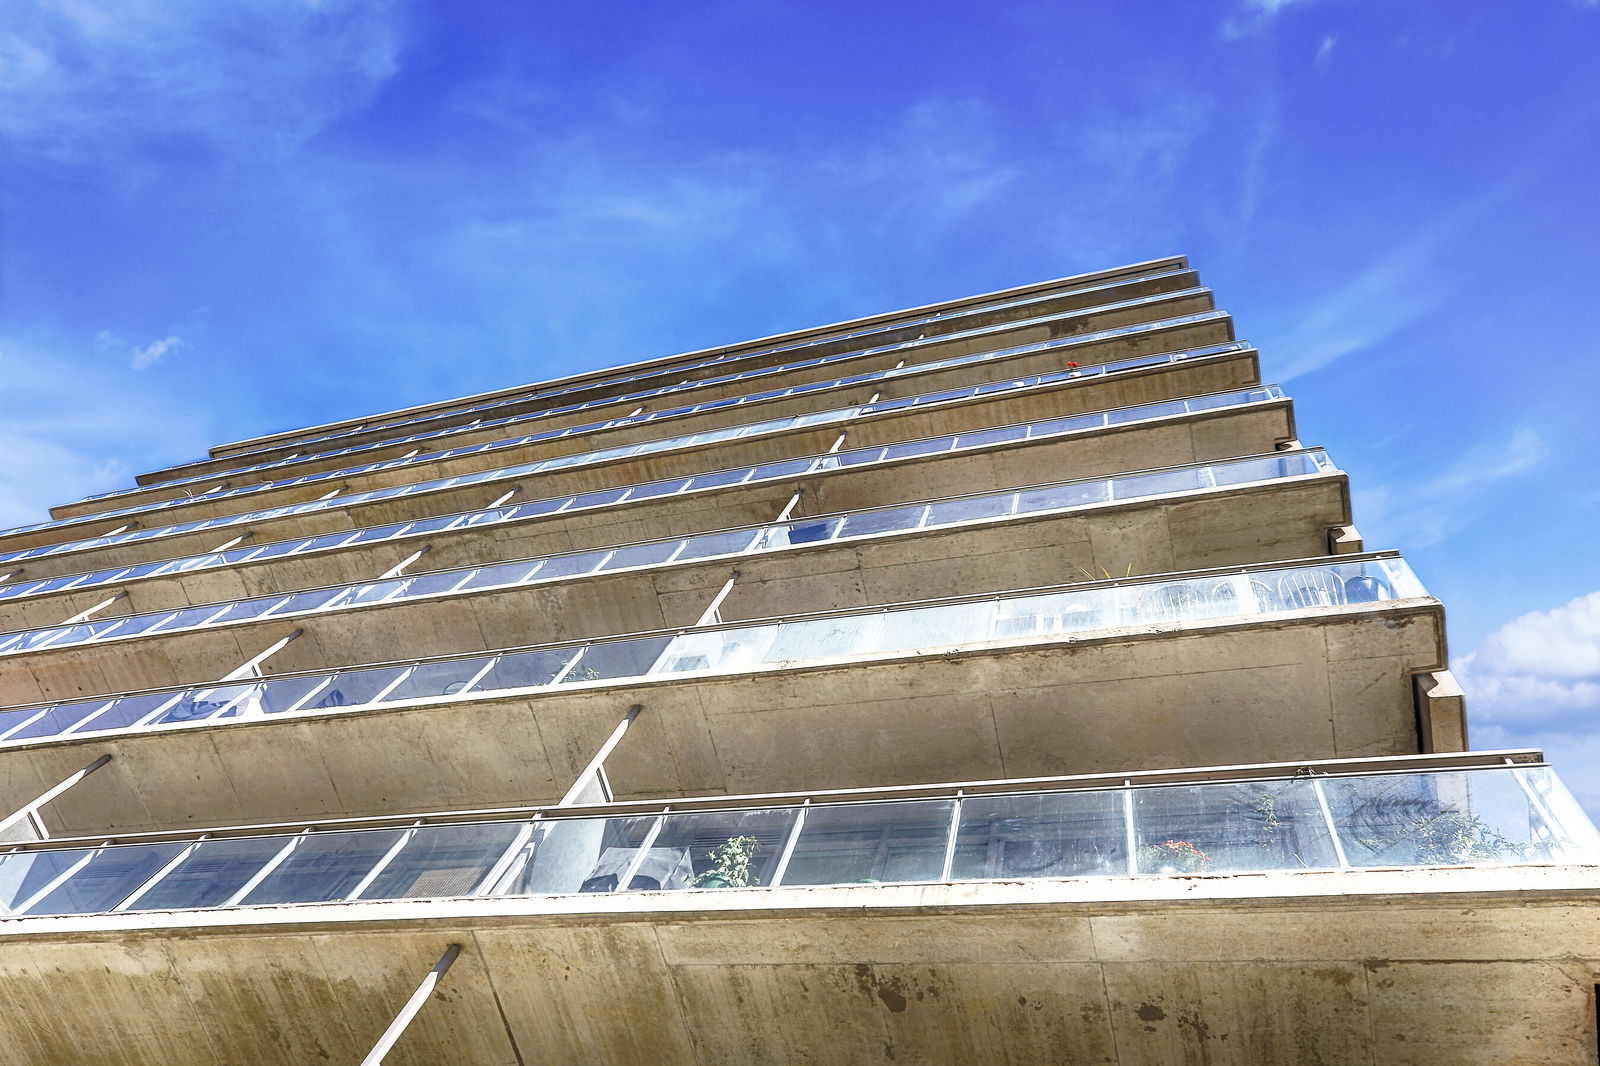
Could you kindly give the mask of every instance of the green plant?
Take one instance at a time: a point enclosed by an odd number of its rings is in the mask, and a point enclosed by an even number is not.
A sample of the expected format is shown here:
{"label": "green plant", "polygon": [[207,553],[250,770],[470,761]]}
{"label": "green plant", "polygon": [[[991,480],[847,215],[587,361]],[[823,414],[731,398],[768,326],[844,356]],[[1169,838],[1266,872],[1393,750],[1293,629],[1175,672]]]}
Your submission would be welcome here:
{"label": "green plant", "polygon": [[1210,868],[1213,861],[1207,853],[1188,841],[1170,839],[1162,843],[1147,845],[1138,850],[1138,864],[1140,870],[1157,873],[1191,873],[1204,872]]}
{"label": "green plant", "polygon": [[731,838],[706,854],[711,863],[710,868],[695,877],[692,883],[695,887],[748,887],[756,883],[751,870],[752,860],[760,845],[756,837],[749,836],[739,836]]}

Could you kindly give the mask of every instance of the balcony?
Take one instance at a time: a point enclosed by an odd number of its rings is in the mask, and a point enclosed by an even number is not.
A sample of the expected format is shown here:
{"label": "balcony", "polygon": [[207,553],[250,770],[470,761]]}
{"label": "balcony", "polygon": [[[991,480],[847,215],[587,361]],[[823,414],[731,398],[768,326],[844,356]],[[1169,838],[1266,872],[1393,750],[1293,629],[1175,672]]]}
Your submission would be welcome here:
{"label": "balcony", "polygon": [[[343,646],[317,641],[328,662],[347,662],[371,651],[370,642],[347,643],[361,629],[411,633],[417,655],[460,652],[463,633],[480,632],[492,648],[506,618],[542,618],[550,641],[694,623],[736,565],[740,575],[719,613],[726,619],[906,600],[933,586],[952,595],[1120,572],[1159,572],[1314,555],[1326,550],[1330,530],[1349,521],[1347,486],[1324,452],[1312,450],[1124,474],[694,534],[681,537],[309,589],[293,585],[250,598],[205,603],[205,589],[264,585],[279,573],[238,572],[239,555],[265,553],[270,545],[233,553],[235,566],[212,573],[170,562],[111,573],[117,583],[183,574],[159,587],[138,586],[134,612],[104,611],[89,620],[0,634],[0,656],[56,654],[70,648],[217,630],[220,654],[195,637],[181,650],[168,641],[161,650],[177,684],[256,640],[264,647],[288,631],[278,621],[303,625],[337,611]],[[73,585],[71,602],[36,596],[13,606],[15,615],[57,619],[103,599],[88,574],[58,580]],[[305,574],[311,557],[301,552],[283,575],[293,580]],[[321,665],[289,653],[289,670]],[[112,681],[116,663],[103,660],[96,669]],[[0,700],[18,698],[0,684]],[[163,591],[171,601],[152,609]],[[1071,525],[1047,521],[1071,515]],[[257,636],[233,632],[253,626]]]}
{"label": "balcony", "polygon": [[[586,511],[602,524],[634,517],[635,511],[611,513],[614,504],[692,496],[675,513],[691,522],[680,532],[763,520],[777,513],[797,480],[827,474],[828,487],[817,485],[820,509],[848,510],[906,497],[907,491],[929,496],[962,491],[971,484],[1016,485],[1041,481],[1041,470],[1073,469],[1085,475],[1266,452],[1294,435],[1289,403],[1277,386],[1262,386],[1110,410],[838,450],[705,471],[704,464],[716,461],[689,439],[621,449],[630,454],[566,457],[350,494],[331,493],[324,499],[3,552],[0,563],[36,570],[52,565],[63,568],[90,554],[99,562],[125,565],[197,551],[214,552],[218,532],[269,537],[275,532],[343,531],[349,543],[360,539],[361,527],[437,519],[436,529],[452,528],[468,520],[458,512],[481,509],[522,518],[561,513],[569,528],[583,528]],[[496,510],[535,476],[547,491],[566,480],[578,483],[571,493]],[[737,499],[722,509],[701,493],[728,488]],[[800,448],[793,436],[778,436],[763,443],[767,449]],[[590,541],[600,543],[663,535],[657,530]],[[657,460],[694,471],[667,475]],[[829,436],[843,424],[829,421]],[[741,444],[735,430],[725,440]]]}
{"label": "balcony", "polygon": [[[384,825],[324,823],[270,829],[233,828],[119,840],[57,840],[18,844],[0,858],[0,915],[9,918],[428,898],[811,888],[825,886],[1323,871],[1509,864],[1600,864],[1600,836],[1546,765],[1486,765],[1454,769],[1418,769],[1353,772],[1344,767],[1244,768],[1183,775],[1140,773],[1114,784],[1103,779],[1001,782],[772,797],[715,797],[659,803],[538,808],[513,815],[405,815]],[[653,896],[639,906],[673,907],[664,897]]]}
{"label": "balcony", "polygon": [[[397,1065],[524,1060],[607,1064],[782,1061],[803,1047],[821,1066],[855,1066],[888,1047],[899,1061],[1093,1061],[1148,1066],[1209,1036],[1251,1061],[1448,1061],[1469,1037],[1505,1062],[1523,1042],[1545,1050],[1587,1003],[1570,974],[1599,885],[1594,834],[1534,752],[1448,759],[1258,766],[1098,780],[984,782],[910,790],[709,799],[663,805],[526,810],[367,824],[231,828],[109,843],[100,838],[25,845],[0,860],[10,918],[0,920],[8,1004],[0,1036],[38,1062],[265,1062],[289,1056],[358,1061],[448,943],[462,955],[390,1057]],[[1443,1036],[1415,1027],[1416,1015],[1471,1002],[1489,979],[1496,997]],[[750,886],[713,888],[714,851],[750,854]],[[1517,958],[1502,962],[1513,917]]]}
{"label": "balcony", "polygon": [[[1242,749],[1270,758],[1379,756],[1421,751],[1434,709],[1414,693],[1414,677],[1444,668],[1441,612],[1395,554],[1233,568],[694,628],[420,661],[392,662],[15,707],[0,711],[0,767],[17,788],[48,786],[102,751],[117,757],[97,778],[115,789],[62,798],[55,834],[89,826],[149,828],[188,824],[200,809],[243,820],[379,813],[396,805],[478,807],[548,798],[581,769],[581,754],[597,749],[631,702],[648,709],[615,762],[641,794],[681,795],[940,779],[962,774],[1096,772],[1121,764],[1128,750],[1141,750],[1153,767],[1218,763]],[[159,781],[188,780],[180,794],[164,791]]]}

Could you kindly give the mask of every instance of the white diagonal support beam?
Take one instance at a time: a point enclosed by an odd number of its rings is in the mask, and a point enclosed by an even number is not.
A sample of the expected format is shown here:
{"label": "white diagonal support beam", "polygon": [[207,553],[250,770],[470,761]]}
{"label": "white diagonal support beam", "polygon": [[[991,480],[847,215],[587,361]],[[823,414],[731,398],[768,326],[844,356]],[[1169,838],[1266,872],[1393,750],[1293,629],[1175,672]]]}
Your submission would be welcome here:
{"label": "white diagonal support beam", "polygon": [[451,944],[422,981],[368,1054],[361,1062],[360,1066],[379,1066],[413,1019],[420,1011],[439,983],[461,952],[461,944]]}

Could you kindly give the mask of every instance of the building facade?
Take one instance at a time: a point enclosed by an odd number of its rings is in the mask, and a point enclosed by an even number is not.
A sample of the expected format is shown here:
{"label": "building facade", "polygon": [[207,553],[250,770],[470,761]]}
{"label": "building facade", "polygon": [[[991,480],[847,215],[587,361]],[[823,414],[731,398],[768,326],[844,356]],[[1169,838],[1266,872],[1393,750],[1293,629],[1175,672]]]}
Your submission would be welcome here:
{"label": "building facade", "polygon": [[1442,608],[1394,550],[1369,550],[1353,523],[1347,478],[1324,449],[1298,439],[1292,403],[1180,256],[437,404],[240,441],[0,534],[0,944],[0,1061],[23,1063],[719,1064],[724,1063],[1595,1063],[1600,949],[1600,838],[1536,751],[1469,751],[1462,696],[1448,673]]}

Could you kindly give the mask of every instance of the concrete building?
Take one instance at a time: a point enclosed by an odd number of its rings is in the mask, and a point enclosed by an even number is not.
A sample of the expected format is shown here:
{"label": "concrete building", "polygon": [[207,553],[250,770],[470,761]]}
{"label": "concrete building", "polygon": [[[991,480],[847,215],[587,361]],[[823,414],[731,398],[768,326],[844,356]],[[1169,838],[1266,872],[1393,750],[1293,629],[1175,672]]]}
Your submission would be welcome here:
{"label": "concrete building", "polygon": [[1536,751],[1469,751],[1462,698],[1447,670],[1443,611],[1397,553],[1363,544],[1336,460],[1297,434],[1292,404],[1183,258],[1169,258],[553,381],[223,445],[0,537],[0,873],[0,1061],[48,1064],[388,1064],[1061,1063],[1594,1064],[1600,958],[1600,838]]}

